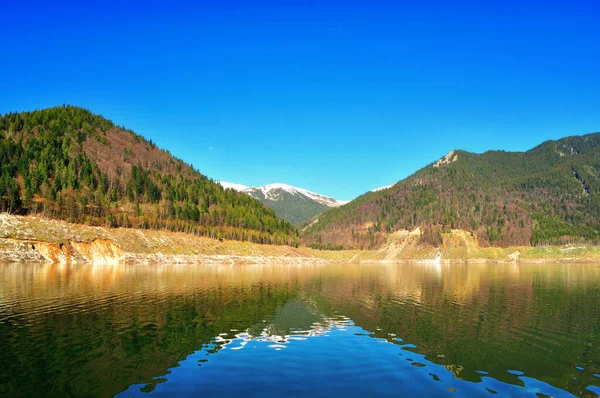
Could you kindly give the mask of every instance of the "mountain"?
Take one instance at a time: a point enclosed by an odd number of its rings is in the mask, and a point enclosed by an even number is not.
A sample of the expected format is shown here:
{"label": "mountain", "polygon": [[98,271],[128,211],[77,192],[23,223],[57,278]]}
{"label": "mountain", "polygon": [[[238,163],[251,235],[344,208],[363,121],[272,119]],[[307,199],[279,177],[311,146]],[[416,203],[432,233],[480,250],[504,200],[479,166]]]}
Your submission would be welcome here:
{"label": "mountain", "polygon": [[385,190],[390,188],[395,184],[391,184],[391,185],[384,186],[376,188],[370,191],[373,192],[377,192]]}
{"label": "mountain", "polygon": [[303,231],[303,242],[318,247],[342,247],[373,248],[382,246],[391,232],[421,228],[421,242],[440,245],[442,232],[457,229],[472,231],[481,246],[536,245],[572,243],[599,243],[600,219],[600,132],[545,142],[527,152],[490,151],[480,154],[457,150],[450,153],[389,188],[366,193],[343,207],[326,211],[318,220]]}
{"label": "mountain", "polygon": [[237,191],[242,192],[260,201],[268,207],[274,210],[277,215],[285,220],[297,225],[301,224],[311,219],[315,216],[330,208],[341,206],[347,202],[339,201],[320,194],[315,193],[302,188],[295,187],[285,184],[271,184],[255,187],[248,187],[240,184],[236,184],[220,181],[222,187],[233,189]]}
{"label": "mountain", "polygon": [[294,227],[258,201],[238,192],[228,190],[141,136],[87,110],[72,106],[61,106],[31,112],[11,113],[0,116],[0,211],[21,214],[41,214],[47,217],[94,225],[163,229],[186,232],[217,238],[226,238],[256,242],[297,245],[298,237]]}

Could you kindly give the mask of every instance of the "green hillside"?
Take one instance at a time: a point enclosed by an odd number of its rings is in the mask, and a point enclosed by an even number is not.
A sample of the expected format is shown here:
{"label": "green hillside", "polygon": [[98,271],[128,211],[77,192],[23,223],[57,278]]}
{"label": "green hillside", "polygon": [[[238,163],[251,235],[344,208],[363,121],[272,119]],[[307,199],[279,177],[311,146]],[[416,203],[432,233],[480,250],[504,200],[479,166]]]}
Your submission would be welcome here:
{"label": "green hillside", "polygon": [[5,114],[0,117],[0,211],[21,214],[41,214],[47,217],[94,225],[163,229],[188,232],[209,237],[252,241],[252,242],[298,245],[298,237],[292,225],[278,218],[272,210],[246,195],[225,189],[190,166],[138,135],[82,108],[70,106],[61,106],[37,111]]}
{"label": "green hillside", "polygon": [[597,243],[600,229],[600,133],[596,133],[546,142],[526,152],[489,151],[480,155],[463,151],[453,151],[438,162],[432,163],[389,189],[365,194],[343,207],[326,211],[318,221],[304,232],[303,239],[308,244],[325,247],[335,246],[373,248],[383,244],[387,234],[399,229],[412,229],[419,226],[425,229],[422,240],[435,245],[441,241],[440,233],[452,229],[474,230],[482,246],[532,245],[574,243]]}

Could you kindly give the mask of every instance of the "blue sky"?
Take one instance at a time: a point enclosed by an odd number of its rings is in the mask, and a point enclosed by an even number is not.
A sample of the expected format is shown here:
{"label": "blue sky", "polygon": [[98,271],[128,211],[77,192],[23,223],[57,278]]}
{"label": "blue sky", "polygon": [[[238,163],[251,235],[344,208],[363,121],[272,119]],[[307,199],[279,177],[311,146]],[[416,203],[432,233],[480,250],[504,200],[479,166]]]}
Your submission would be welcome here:
{"label": "blue sky", "polygon": [[34,109],[67,103],[86,107],[136,131],[190,163],[211,178],[251,185],[284,182],[341,199],[351,199],[371,189],[398,181],[454,148],[482,152],[488,149],[526,150],[545,140],[600,131],[600,4],[596,1],[543,2],[487,1],[316,1],[96,2],[32,2],[25,0],[0,0],[2,58],[0,62],[0,113]]}

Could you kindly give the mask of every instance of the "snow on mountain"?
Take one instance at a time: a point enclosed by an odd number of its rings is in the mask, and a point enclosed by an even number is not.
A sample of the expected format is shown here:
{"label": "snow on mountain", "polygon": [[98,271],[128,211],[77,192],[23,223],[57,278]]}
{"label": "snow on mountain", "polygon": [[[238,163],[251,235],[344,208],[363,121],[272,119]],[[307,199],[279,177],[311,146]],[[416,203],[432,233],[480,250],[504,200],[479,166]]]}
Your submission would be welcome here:
{"label": "snow on mountain", "polygon": [[246,186],[241,184],[231,183],[226,182],[222,181],[218,181],[219,185],[220,183],[224,188],[229,189],[234,189],[234,190],[242,192],[248,189],[249,187]]}
{"label": "snow on mountain", "polygon": [[345,201],[339,201],[320,194],[315,193],[308,190],[281,183],[277,183],[254,187],[247,187],[243,185],[219,181],[222,186],[226,188],[231,188],[248,194],[254,197],[261,196],[267,200],[278,201],[283,199],[283,195],[287,193],[299,197],[303,197],[311,200],[317,203],[325,205],[329,207],[338,207],[349,202]]}
{"label": "snow on mountain", "polygon": [[372,192],[376,192],[391,188],[392,187],[396,184],[392,184],[390,185],[389,185],[373,189],[373,190],[370,191]]}

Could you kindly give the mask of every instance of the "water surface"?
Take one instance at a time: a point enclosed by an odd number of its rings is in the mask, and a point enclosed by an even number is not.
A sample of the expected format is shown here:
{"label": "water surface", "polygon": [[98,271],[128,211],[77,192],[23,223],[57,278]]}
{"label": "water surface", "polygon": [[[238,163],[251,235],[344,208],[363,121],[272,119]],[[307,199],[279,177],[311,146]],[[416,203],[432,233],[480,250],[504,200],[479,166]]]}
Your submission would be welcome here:
{"label": "water surface", "polygon": [[112,266],[0,264],[0,396],[239,396],[376,396],[598,396],[600,392],[600,268],[596,265],[392,265],[352,264],[287,266],[175,265]]}

